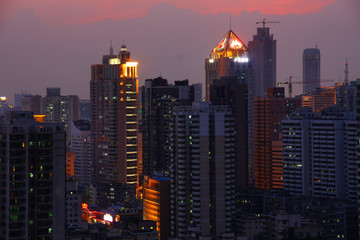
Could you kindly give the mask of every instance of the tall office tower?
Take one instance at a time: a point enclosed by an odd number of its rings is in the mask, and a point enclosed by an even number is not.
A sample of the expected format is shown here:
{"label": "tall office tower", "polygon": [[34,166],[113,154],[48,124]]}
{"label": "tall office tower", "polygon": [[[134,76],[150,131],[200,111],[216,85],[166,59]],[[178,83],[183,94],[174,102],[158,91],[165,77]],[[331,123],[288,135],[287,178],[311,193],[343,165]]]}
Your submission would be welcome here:
{"label": "tall office tower", "polygon": [[212,105],[226,105],[230,107],[234,117],[235,137],[235,144],[234,148],[235,154],[235,172],[236,186],[242,188],[246,188],[248,185],[249,174],[248,165],[248,160],[249,156],[248,151],[249,142],[248,125],[248,86],[245,80],[234,76],[235,77],[223,77],[220,79],[215,79],[211,87],[210,98]]}
{"label": "tall office tower", "polygon": [[81,99],[83,100],[80,100],[79,104],[80,112],[80,119],[82,119],[89,120],[90,122],[91,116],[90,111],[91,107],[90,100],[85,99]]}
{"label": "tall office tower", "polygon": [[128,52],[124,44],[117,56],[112,54],[103,56],[102,64],[95,64],[91,66],[90,99],[91,97],[91,139],[94,163],[94,184],[136,184],[137,180],[137,165],[138,153],[137,145],[138,95],[137,62],[132,62],[130,58],[130,52]]}
{"label": "tall office tower", "polygon": [[[356,92],[355,90],[356,96],[356,108],[357,126],[357,136],[359,140],[360,138],[360,97],[360,79],[359,77],[356,81]],[[358,191],[358,225],[359,237],[360,235],[360,191]],[[357,157],[358,163],[360,160],[360,144],[358,144],[356,149],[357,151]],[[360,168],[358,168],[358,177],[360,174]],[[360,180],[358,183],[358,190],[360,187]]]}
{"label": "tall office tower", "polygon": [[[248,173],[239,174],[236,182],[237,186],[244,187],[246,184],[241,180],[245,175],[249,178],[247,182],[253,183],[254,173],[254,131],[253,127],[254,121],[253,113],[254,95],[253,95],[255,86],[254,83],[254,77],[251,60],[249,62],[248,50],[246,46],[235,34],[232,30],[229,30],[222,40],[220,42],[213,50],[209,58],[205,60],[206,82],[206,100],[211,102],[211,86],[215,84],[215,80],[219,80],[224,77],[229,78],[233,77],[233,81],[237,83],[231,83],[231,80],[223,80],[234,86],[240,84],[247,84],[247,96],[246,100],[248,104],[247,109],[248,125],[246,128],[247,133],[244,132],[245,129],[238,124],[242,121],[240,113],[244,113],[244,109],[236,109],[235,104],[241,105],[244,103],[238,103],[232,102],[225,94],[225,102],[230,105],[233,110],[237,116],[235,120],[236,124],[236,128],[241,127],[235,131],[238,135],[236,142],[244,140],[239,140],[247,134],[248,140],[247,139],[248,157],[247,163],[240,159],[236,159],[237,167],[248,164]],[[245,158],[246,152],[241,155],[239,153],[241,147],[237,147],[236,157]],[[224,82],[219,84],[224,86]],[[242,101],[237,96],[236,99]],[[239,90],[244,94],[243,90]]]}
{"label": "tall office tower", "polygon": [[46,115],[44,121],[48,123],[64,123],[66,134],[66,145],[68,152],[71,148],[71,120],[78,120],[80,116],[79,105],[79,100],[78,96],[74,95],[62,96],[60,94],[60,88],[47,88],[47,96],[42,98],[42,114]]}
{"label": "tall office tower", "polygon": [[75,154],[74,169],[74,176],[77,182],[82,185],[90,185],[91,181],[92,168],[91,149],[90,121],[86,120],[79,120],[75,121],[72,121],[71,128],[71,142],[72,150]]}
{"label": "tall office tower", "polygon": [[5,118],[0,118],[0,143],[1,147],[0,156],[0,161],[1,165],[0,172],[0,239],[4,240],[21,239],[65,239],[65,215],[64,211],[65,205],[65,133],[62,124],[48,124],[35,122],[32,112],[7,112]]}
{"label": "tall office tower", "polygon": [[[205,59],[206,85],[205,87],[206,91],[206,101],[210,101],[210,96],[211,86],[215,79],[219,79],[224,76],[237,76],[243,78],[252,73],[251,62],[249,61],[248,50],[246,46],[236,35],[232,30],[229,30],[223,38],[216,47],[212,50],[210,58]],[[251,81],[248,79],[249,83]]]}
{"label": "tall office tower", "polygon": [[285,98],[284,88],[280,87],[275,88],[268,88],[267,94],[267,98],[255,97],[255,175],[255,187],[264,189],[279,188],[283,188],[282,164],[281,159],[277,158],[278,154],[273,156],[275,149],[278,149],[278,142],[282,140],[281,121],[288,115],[301,106],[301,102],[299,98]]}
{"label": "tall office tower", "polygon": [[264,26],[257,28],[257,34],[253,36],[253,40],[248,42],[249,53],[250,59],[252,63],[252,68],[254,69],[255,81],[254,96],[259,97],[266,97],[268,87],[276,87],[276,40],[274,40],[273,35],[269,33],[269,28]]}
{"label": "tall office tower", "polygon": [[150,220],[156,222],[156,229],[159,234],[159,240],[167,240],[170,236],[170,178],[164,177],[156,177],[158,176],[151,177],[145,176],[144,180],[143,189],[143,215],[144,220]]}
{"label": "tall office tower", "polygon": [[192,231],[205,235],[220,235],[223,233],[232,231],[232,219],[235,208],[235,171],[234,167],[235,163],[234,152],[234,125],[231,109],[226,106],[212,106],[206,102],[199,102],[189,106],[177,107],[173,113],[173,117],[171,125],[171,160],[171,232],[172,236],[181,237],[188,237]]}
{"label": "tall office tower", "polygon": [[337,89],[334,87],[325,87],[323,88],[317,88],[310,91],[307,95],[303,95],[302,98],[302,107],[308,107],[312,108],[312,111],[317,112],[319,112],[326,108],[331,106],[337,104]]}
{"label": "tall office tower", "polygon": [[320,50],[316,47],[317,48],[312,48],[304,49],[303,54],[303,94],[306,94],[316,88],[320,88]]}
{"label": "tall office tower", "polygon": [[169,125],[173,109],[175,106],[190,105],[194,102],[200,102],[202,97],[201,94],[201,84],[188,85],[188,80],[179,81],[175,81],[175,85],[169,85],[167,80],[160,77],[153,79],[147,79],[141,91],[142,93],[142,137],[143,143],[142,147],[143,151],[143,175],[152,176],[156,173],[161,173],[165,176],[169,176],[170,158],[170,145],[169,134],[170,132]]}
{"label": "tall office tower", "polygon": [[323,110],[321,116],[306,108],[301,111],[296,112],[290,117],[282,121],[283,135],[284,178],[284,189],[295,195],[302,195],[323,198],[345,198],[353,201],[357,201],[357,160],[356,156],[357,136],[357,124],[354,113],[337,110],[336,108]]}

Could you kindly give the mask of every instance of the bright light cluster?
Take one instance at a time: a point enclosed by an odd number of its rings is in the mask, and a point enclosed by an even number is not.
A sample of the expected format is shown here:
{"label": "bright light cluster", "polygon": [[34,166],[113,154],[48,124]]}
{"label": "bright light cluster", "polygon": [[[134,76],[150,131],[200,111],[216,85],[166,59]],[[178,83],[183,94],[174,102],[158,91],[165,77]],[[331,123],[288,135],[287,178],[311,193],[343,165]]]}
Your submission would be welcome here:
{"label": "bright light cluster", "polygon": [[214,59],[209,59],[209,63],[213,63],[214,61]]}
{"label": "bright light cluster", "polygon": [[249,62],[249,58],[245,57],[236,57],[234,60],[234,62],[238,62],[242,63]]}
{"label": "bright light cluster", "polygon": [[107,213],[105,215],[104,213],[103,220],[106,221],[113,222],[113,218],[112,215],[111,215]]}
{"label": "bright light cluster", "polygon": [[116,58],[112,58],[114,59],[109,59],[109,64],[111,65],[115,65],[120,64],[120,59]]}
{"label": "bright light cluster", "polygon": [[236,39],[232,39],[230,45],[231,48],[233,49],[237,49],[241,48],[242,45],[241,42]]}

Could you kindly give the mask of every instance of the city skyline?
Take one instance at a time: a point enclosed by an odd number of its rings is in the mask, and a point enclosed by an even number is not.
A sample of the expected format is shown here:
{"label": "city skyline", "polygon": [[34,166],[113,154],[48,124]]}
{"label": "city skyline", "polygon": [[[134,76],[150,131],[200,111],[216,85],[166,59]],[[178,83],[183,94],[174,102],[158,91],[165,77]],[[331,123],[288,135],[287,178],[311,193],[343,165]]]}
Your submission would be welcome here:
{"label": "city skyline", "polygon": [[[209,14],[202,15],[191,9],[182,9],[171,4],[162,3],[151,8],[147,14],[126,20],[108,19],[85,25],[81,25],[51,26],[51,22],[38,18],[36,10],[23,9],[16,15],[0,22],[0,49],[3,57],[0,61],[3,82],[10,82],[0,90],[0,96],[6,95],[11,103],[14,94],[22,91],[44,95],[43,85],[62,88],[65,94],[78,94],[80,98],[89,98],[88,67],[100,55],[107,54],[111,38],[116,52],[120,47],[124,40],[133,51],[134,57],[140,61],[139,70],[140,87],[146,79],[160,76],[175,80],[188,78],[190,83],[205,82],[205,75],[203,67],[203,59],[209,56],[209,49],[213,49],[213,42],[208,39],[220,39],[229,29],[229,13],[212,12],[213,16]],[[280,82],[292,75],[301,81],[302,75],[302,50],[317,45],[322,51],[322,79],[343,80],[344,63],[347,56],[349,64],[350,80],[355,80],[360,74],[360,70],[355,68],[360,64],[360,58],[354,50],[360,37],[360,33],[355,30],[358,17],[355,12],[359,5],[351,1],[342,2],[336,1],[315,13],[278,15],[263,15],[259,11],[249,12],[233,13],[231,27],[246,45],[259,27],[256,23],[264,18],[282,22],[277,24],[267,24],[278,43],[277,56],[277,81]],[[300,93],[301,86],[294,85],[294,94]],[[325,87],[333,83],[324,83]],[[32,61],[27,61],[31,57]],[[52,74],[56,70],[56,75]]]}

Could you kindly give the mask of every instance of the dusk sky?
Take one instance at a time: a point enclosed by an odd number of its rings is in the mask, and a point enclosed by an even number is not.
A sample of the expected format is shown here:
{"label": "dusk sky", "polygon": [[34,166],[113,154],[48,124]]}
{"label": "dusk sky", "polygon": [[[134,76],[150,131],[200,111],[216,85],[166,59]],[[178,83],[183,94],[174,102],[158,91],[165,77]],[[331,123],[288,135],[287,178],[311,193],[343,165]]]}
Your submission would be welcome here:
{"label": "dusk sky", "polygon": [[[247,44],[256,32],[256,22],[265,18],[270,21],[280,21],[281,23],[267,25],[277,41],[277,82],[285,81],[290,75],[296,76],[294,81],[302,81],[302,50],[317,45],[321,52],[321,79],[343,80],[345,58],[349,61],[350,81],[360,77],[360,0],[241,0],[213,1],[195,0],[105,0],[6,0],[0,2],[0,77],[1,81],[0,96],[7,96],[12,103],[14,93],[25,92],[44,95],[47,87],[61,87],[63,95],[76,94],[83,98],[89,98],[90,64],[101,63],[102,54],[108,54],[111,39],[116,52],[124,41],[132,55],[132,59],[139,62],[139,73],[140,85],[148,78],[154,78],[161,75],[171,81],[188,78],[191,83],[205,82],[204,59],[209,56],[212,49],[229,29],[229,17],[232,16],[232,30]],[[295,93],[300,86],[295,85]],[[327,81],[324,86],[332,84]]]}

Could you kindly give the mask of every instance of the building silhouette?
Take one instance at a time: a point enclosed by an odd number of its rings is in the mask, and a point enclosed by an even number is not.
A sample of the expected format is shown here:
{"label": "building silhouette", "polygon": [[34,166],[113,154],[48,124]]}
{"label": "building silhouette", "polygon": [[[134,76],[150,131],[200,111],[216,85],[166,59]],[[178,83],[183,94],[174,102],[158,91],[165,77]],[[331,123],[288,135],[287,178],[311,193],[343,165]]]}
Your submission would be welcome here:
{"label": "building silhouette", "polygon": [[320,50],[316,47],[317,48],[312,48],[304,49],[303,54],[303,94],[306,94],[316,88],[320,88]]}
{"label": "building silhouette", "polygon": [[[248,49],[244,43],[240,40],[232,30],[229,30],[212,51],[210,57],[205,60],[206,82],[206,101],[212,101],[214,105],[223,104],[230,106],[234,115],[236,132],[235,138],[237,143],[235,147],[236,166],[237,172],[236,183],[237,187],[246,187],[250,181],[252,184],[254,177],[254,117],[253,115],[254,111],[254,76],[252,67],[252,63],[249,58],[249,54]],[[213,96],[210,94],[216,94]]]}
{"label": "building silhouette", "polygon": [[281,122],[285,117],[289,115],[299,107],[301,106],[301,102],[299,98],[285,98],[284,88],[280,87],[268,88],[267,97],[264,98],[260,97],[255,97],[255,167],[255,187],[264,189],[279,188],[283,188],[283,173],[282,150],[282,135]]}
{"label": "building silhouette", "polygon": [[167,80],[160,77],[153,79],[147,79],[141,91],[142,105],[142,119],[141,124],[143,160],[143,175],[151,176],[157,173],[161,173],[165,176],[169,176],[170,158],[170,142],[169,138],[170,130],[170,120],[172,116],[172,112],[175,106],[190,105],[194,102],[200,102],[202,97],[201,94],[201,84],[197,84],[189,85],[188,80],[176,81],[174,85],[169,85]]}
{"label": "building silhouette", "polygon": [[300,195],[311,196],[321,198],[340,198],[357,201],[357,156],[356,152],[357,140],[357,122],[354,113],[345,111],[334,107],[323,110],[320,115],[311,111],[308,107],[295,112],[289,118],[282,121],[283,141],[284,171],[284,189],[295,195]]}
{"label": "building silhouette", "polygon": [[252,63],[252,67],[254,71],[255,86],[254,91],[254,96],[259,97],[266,97],[268,87],[276,87],[276,40],[274,40],[273,35],[269,33],[269,28],[264,26],[257,28],[257,34],[253,36],[253,40],[248,42],[249,56]]}
{"label": "building silhouette", "polygon": [[249,126],[248,114],[249,100],[249,91],[247,83],[245,79],[242,79],[235,76],[229,76],[214,80],[211,89],[210,100],[213,105],[226,105],[230,107],[234,118],[235,136],[235,143],[234,147],[235,157],[235,170],[236,186],[242,188],[248,187],[249,177],[249,171],[248,167],[249,163],[249,134],[248,130]]}
{"label": "building silhouette", "polygon": [[0,153],[1,164],[0,173],[2,177],[0,179],[0,190],[1,194],[0,209],[0,239],[65,239],[65,132],[62,124],[42,123],[36,122],[32,112],[20,112],[14,111],[6,113],[5,118],[0,118],[0,143],[2,147]]}
{"label": "building silhouette", "polygon": [[231,108],[224,106],[211,106],[211,103],[202,102],[187,106],[177,107],[173,113],[171,139],[171,157],[172,161],[171,166],[171,235],[177,237],[188,237],[193,233],[197,233],[204,236],[213,235],[220,235],[223,233],[228,233],[232,231],[232,219],[235,209],[235,171],[234,166],[235,162],[234,151],[234,126]]}

